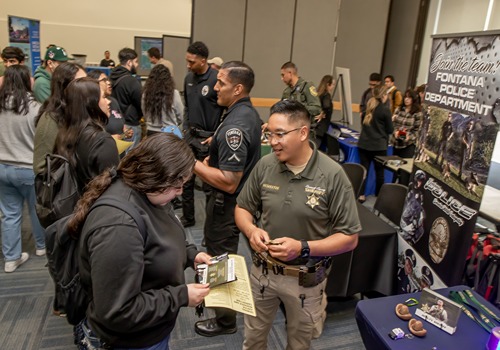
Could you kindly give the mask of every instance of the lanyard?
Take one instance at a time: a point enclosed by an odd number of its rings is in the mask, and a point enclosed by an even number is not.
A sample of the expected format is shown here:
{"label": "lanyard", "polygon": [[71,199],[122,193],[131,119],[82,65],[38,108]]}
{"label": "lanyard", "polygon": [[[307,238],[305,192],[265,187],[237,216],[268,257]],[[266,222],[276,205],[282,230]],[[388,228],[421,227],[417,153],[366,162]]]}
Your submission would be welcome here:
{"label": "lanyard", "polygon": [[499,322],[500,322],[500,317],[498,316],[494,313],[488,308],[483,304],[478,301],[475,297],[470,290],[465,290],[463,291],[471,302],[485,312],[495,320]]}
{"label": "lanyard", "polygon": [[465,314],[475,322],[489,333],[491,333],[491,331],[494,326],[490,320],[485,317],[485,316],[478,312],[481,318],[479,319],[473,315],[469,308],[469,307],[475,310],[477,309],[466,302],[464,294],[461,295],[461,292],[450,291],[450,298],[454,301],[458,303]]}

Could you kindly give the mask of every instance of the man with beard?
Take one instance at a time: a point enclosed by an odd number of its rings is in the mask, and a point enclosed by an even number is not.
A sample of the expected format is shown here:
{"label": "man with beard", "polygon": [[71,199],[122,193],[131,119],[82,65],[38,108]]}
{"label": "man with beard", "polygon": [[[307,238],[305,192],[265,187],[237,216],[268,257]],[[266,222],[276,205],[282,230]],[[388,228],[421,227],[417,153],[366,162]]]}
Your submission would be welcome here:
{"label": "man with beard", "polygon": [[118,55],[120,63],[118,67],[114,68],[110,75],[112,87],[112,96],[117,99],[125,121],[125,126],[133,131],[132,145],[129,150],[134,147],[140,142],[142,134],[141,132],[140,121],[142,117],[141,99],[142,88],[140,82],[133,76],[137,73],[138,61],[137,54],[132,48],[123,48]]}
{"label": "man with beard", "polygon": [[432,306],[429,311],[429,314],[436,318],[436,319],[445,323],[448,321],[447,312],[444,308],[444,301],[440,299],[438,299],[435,305]]}
{"label": "man with beard", "polygon": [[[249,66],[242,62],[232,61],[224,63],[217,75],[217,82],[214,89],[217,93],[217,103],[227,108],[219,127],[213,136],[209,150],[209,157],[195,163],[194,172],[198,176],[211,187],[206,209],[205,234],[207,253],[213,256],[222,254],[226,252],[236,254],[239,240],[239,232],[234,220],[234,209],[236,205],[236,199],[253,168],[260,158],[261,119],[252,105],[249,94],[254,84],[254,72]],[[196,333],[209,337],[236,332],[236,312],[229,309],[215,308],[216,317],[211,319],[197,322],[195,326]]]}
{"label": "man with beard", "polygon": [[35,70],[34,75],[35,81],[33,87],[33,93],[37,101],[41,103],[45,102],[51,94],[51,85],[52,75],[57,67],[62,63],[74,59],[67,55],[67,53],[64,48],[52,45],[47,48],[47,51],[43,63]]}

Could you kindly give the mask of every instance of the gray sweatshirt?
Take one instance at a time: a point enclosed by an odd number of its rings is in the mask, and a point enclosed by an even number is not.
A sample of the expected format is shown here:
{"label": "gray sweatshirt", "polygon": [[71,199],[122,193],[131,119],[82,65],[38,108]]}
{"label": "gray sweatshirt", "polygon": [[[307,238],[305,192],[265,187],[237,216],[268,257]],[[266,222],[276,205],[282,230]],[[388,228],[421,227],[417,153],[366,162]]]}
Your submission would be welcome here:
{"label": "gray sweatshirt", "polygon": [[177,126],[182,129],[183,115],[184,106],[181,99],[179,91],[176,89],[174,92],[172,107],[169,111],[162,110],[161,123],[156,122],[152,121],[150,116],[147,115],[144,106],[144,97],[142,100],[142,109],[144,112],[144,116],[147,123],[147,128],[151,131],[160,132],[162,127],[166,126],[173,125]]}
{"label": "gray sweatshirt", "polygon": [[10,110],[5,110],[0,113],[0,121],[1,125],[0,132],[0,162],[4,164],[13,165],[18,167],[29,168],[33,167],[34,138],[35,128],[35,119],[41,105],[32,98],[29,105],[29,112],[25,115],[21,114],[17,114]]}

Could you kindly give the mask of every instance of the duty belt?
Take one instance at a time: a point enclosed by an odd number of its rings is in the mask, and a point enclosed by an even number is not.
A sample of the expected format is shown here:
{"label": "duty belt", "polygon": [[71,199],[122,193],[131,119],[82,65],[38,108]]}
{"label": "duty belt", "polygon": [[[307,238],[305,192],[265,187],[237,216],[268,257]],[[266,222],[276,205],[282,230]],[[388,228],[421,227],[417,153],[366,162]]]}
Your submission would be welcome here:
{"label": "duty belt", "polygon": [[329,257],[322,258],[321,260],[310,266],[304,265],[288,265],[271,257],[270,255],[265,256],[257,252],[253,252],[252,257],[253,262],[256,267],[262,267],[264,275],[270,270],[276,275],[280,274],[286,276],[298,278],[299,285],[305,287],[313,287],[323,282],[329,273],[333,258]]}
{"label": "duty belt", "polygon": [[207,138],[213,136],[214,132],[208,131],[194,127],[190,127],[190,133],[194,136],[202,137],[203,138]]}

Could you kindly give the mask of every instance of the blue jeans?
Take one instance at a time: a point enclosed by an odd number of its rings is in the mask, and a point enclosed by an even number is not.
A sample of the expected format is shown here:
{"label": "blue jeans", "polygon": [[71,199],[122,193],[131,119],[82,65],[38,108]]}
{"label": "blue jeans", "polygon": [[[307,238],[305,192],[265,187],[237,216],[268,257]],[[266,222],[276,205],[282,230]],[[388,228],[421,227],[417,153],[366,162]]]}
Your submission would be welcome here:
{"label": "blue jeans", "polygon": [[32,233],[35,240],[36,249],[45,249],[45,239],[44,230],[40,224],[35,209],[35,204],[36,200],[34,184],[34,173],[32,168],[24,168],[0,163],[0,209],[3,214],[1,221],[2,247],[3,254],[6,261],[11,261],[19,259],[22,253],[21,240],[21,221],[24,201],[26,200],[28,206],[32,229]]}
{"label": "blue jeans", "polygon": [[132,129],[133,131],[133,137],[130,139],[125,140],[127,141],[131,141],[133,142],[132,146],[127,149],[126,153],[130,152],[129,151],[137,146],[141,140],[142,136],[142,132],[141,125],[134,126],[128,125],[124,125],[128,128]]}
{"label": "blue jeans", "polygon": [[[87,323],[86,319],[83,319],[74,329],[75,343],[79,350],[96,350],[100,349],[103,344],[93,331],[90,328]],[[148,347],[138,348],[112,348],[115,350],[169,350],[169,342],[170,334],[160,342]],[[104,348],[108,348],[105,345]]]}

